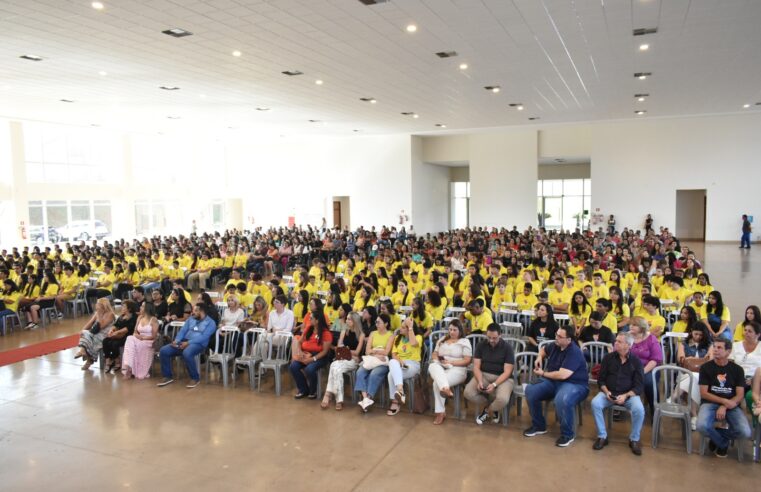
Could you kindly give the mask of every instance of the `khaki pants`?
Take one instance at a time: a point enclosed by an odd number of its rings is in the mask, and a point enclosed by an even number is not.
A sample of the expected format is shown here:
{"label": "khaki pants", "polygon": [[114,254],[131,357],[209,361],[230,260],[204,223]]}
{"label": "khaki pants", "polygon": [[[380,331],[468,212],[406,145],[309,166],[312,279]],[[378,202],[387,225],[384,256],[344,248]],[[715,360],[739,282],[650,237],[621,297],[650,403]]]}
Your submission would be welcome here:
{"label": "khaki pants", "polygon": [[[513,388],[513,380],[509,379],[501,384],[489,394],[479,391],[477,387],[478,382],[474,376],[466,386],[464,393],[465,398],[471,402],[475,403],[477,412],[488,405],[487,410],[490,412],[501,412],[505,407],[509,401]],[[487,385],[497,380],[499,376],[489,373],[482,372],[483,383]]]}

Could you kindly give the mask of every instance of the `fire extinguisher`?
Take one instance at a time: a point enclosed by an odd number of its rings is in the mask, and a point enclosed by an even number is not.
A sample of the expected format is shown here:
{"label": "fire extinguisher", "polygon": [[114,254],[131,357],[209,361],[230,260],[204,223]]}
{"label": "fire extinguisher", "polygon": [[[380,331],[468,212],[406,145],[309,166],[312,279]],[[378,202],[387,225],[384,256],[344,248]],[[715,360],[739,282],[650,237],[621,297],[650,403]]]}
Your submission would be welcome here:
{"label": "fire extinguisher", "polygon": [[27,233],[24,221],[21,221],[20,224],[20,230],[21,238],[24,240],[28,239],[27,238]]}

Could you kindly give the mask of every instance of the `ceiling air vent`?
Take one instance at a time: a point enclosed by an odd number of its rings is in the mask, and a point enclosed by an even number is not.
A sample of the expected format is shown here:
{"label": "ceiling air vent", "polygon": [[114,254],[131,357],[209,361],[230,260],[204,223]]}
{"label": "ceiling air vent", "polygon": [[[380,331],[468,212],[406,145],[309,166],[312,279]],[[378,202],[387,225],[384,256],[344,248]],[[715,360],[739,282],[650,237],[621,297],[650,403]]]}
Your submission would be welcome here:
{"label": "ceiling air vent", "polygon": [[639,36],[657,33],[657,28],[639,28],[633,30],[633,35],[635,36]]}
{"label": "ceiling air vent", "polygon": [[437,57],[443,58],[447,58],[454,57],[458,55],[456,51],[441,51],[443,52],[439,52],[435,53]]}
{"label": "ceiling air vent", "polygon": [[372,6],[378,4],[387,3],[391,0],[357,0],[361,3],[367,6]]}
{"label": "ceiling air vent", "polygon": [[283,71],[282,74],[289,76],[296,76],[303,75],[303,72],[296,70],[286,70],[288,71]]}
{"label": "ceiling air vent", "polygon": [[180,28],[173,28],[162,31],[162,33],[173,37],[179,38],[189,36],[194,34],[190,32]]}

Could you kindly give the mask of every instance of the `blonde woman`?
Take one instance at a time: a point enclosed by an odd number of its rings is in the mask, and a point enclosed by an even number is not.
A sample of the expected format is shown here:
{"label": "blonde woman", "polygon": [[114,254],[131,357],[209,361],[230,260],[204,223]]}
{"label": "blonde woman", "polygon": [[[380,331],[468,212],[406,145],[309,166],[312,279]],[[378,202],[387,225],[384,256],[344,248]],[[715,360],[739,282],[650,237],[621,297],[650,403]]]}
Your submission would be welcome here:
{"label": "blonde woman", "polygon": [[428,372],[433,381],[433,389],[435,404],[434,408],[435,414],[434,425],[441,425],[446,418],[445,409],[446,398],[454,396],[451,387],[464,383],[467,376],[467,368],[472,359],[472,347],[468,340],[464,338],[464,331],[462,323],[455,319],[449,324],[448,335],[439,341],[434,350]]}
{"label": "blonde woman", "polygon": [[325,394],[321,403],[321,408],[326,409],[331,401],[334,396],[336,402],[335,406],[336,410],[342,410],[344,397],[344,374],[353,371],[357,369],[365,340],[364,334],[362,330],[362,322],[360,314],[356,312],[351,312],[346,317],[346,327],[341,332],[338,340],[337,347],[345,347],[349,349],[351,357],[349,360],[334,360],[330,366],[328,379]]}
{"label": "blonde woman", "polygon": [[252,311],[250,316],[250,320],[258,327],[263,327],[267,326],[269,315],[268,302],[261,296],[257,296],[254,301]]}
{"label": "blonde woman", "polygon": [[97,359],[102,348],[103,341],[107,335],[112,324],[114,323],[116,316],[109,302],[106,298],[100,298],[96,303],[95,308],[95,312],[83,329],[80,336],[79,349],[74,359],[82,358],[86,361],[81,370],[87,370]]}

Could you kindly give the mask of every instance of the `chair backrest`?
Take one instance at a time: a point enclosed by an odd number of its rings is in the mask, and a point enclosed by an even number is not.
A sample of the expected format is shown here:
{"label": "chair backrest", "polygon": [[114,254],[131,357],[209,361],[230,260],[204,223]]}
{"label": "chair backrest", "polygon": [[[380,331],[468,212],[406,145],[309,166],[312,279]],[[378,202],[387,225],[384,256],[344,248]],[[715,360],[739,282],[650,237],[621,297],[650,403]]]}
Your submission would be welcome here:
{"label": "chair backrest", "polygon": [[553,340],[545,340],[540,342],[539,343],[537,351],[537,352],[541,352],[541,349],[548,345],[553,344],[556,342]]}
{"label": "chair backrest", "polygon": [[279,362],[286,362],[290,361],[292,348],[293,334],[286,332],[279,332],[274,334],[273,334],[266,359]]}
{"label": "chair backrest", "polygon": [[516,386],[524,384],[529,384],[534,382],[539,378],[533,371],[535,362],[537,358],[538,354],[534,352],[528,352],[522,351],[515,354],[515,363],[513,373]]}
{"label": "chair backrest", "polygon": [[570,316],[566,314],[554,314],[554,318],[558,325],[559,326],[565,326],[569,324],[570,322]]}
{"label": "chair backrest", "polygon": [[[662,365],[655,368],[652,372],[653,395],[654,404],[668,403],[670,405],[679,405],[688,408],[689,403],[692,392],[692,385],[695,384],[691,372],[684,368],[673,365]],[[683,405],[678,404],[678,399],[671,397],[677,394],[681,393],[680,386],[686,380],[688,380],[687,385],[687,404]]]}
{"label": "chair backrest", "polygon": [[206,291],[206,292],[212,300],[215,299],[220,298],[220,293],[215,291]]}
{"label": "chair backrest", "polygon": [[[265,355],[261,353],[266,347],[261,342],[266,339],[266,330],[263,328],[251,328],[246,331],[241,333],[242,341],[242,356],[247,357],[255,357],[261,359]],[[256,350],[260,351],[258,354]]]}
{"label": "chair backrest", "polygon": [[507,336],[502,336],[502,339],[508,343],[512,348],[514,353],[524,352],[526,348],[526,342],[519,338]]}
{"label": "chair backrest", "polygon": [[477,345],[482,341],[486,341],[487,339],[486,335],[482,334],[471,334],[466,336],[466,339],[470,342],[472,349],[472,353],[475,354]]}
{"label": "chair backrest", "polygon": [[587,367],[590,380],[596,381],[596,379],[592,377],[592,371],[594,367],[601,363],[604,357],[609,353],[612,348],[612,344],[601,342],[586,342],[581,344],[581,349],[587,360]]}
{"label": "chair backrest", "polygon": [[172,321],[164,326],[164,336],[170,339],[170,340],[174,340],[177,334],[184,324],[184,321]]}
{"label": "chair backrest", "polygon": [[227,303],[222,301],[217,301],[216,303],[215,301],[215,306],[221,318],[227,308]]}
{"label": "chair backrest", "polygon": [[523,334],[523,326],[521,323],[513,322],[504,322],[500,323],[501,331],[503,337],[508,336],[506,337],[520,338]]}
{"label": "chair backrest", "polygon": [[214,354],[234,355],[236,351],[237,343],[240,332],[238,328],[234,326],[222,326],[216,331],[215,338],[215,343]]}
{"label": "chair backrest", "polygon": [[677,333],[669,332],[663,334],[660,341],[663,357],[663,363],[666,365],[678,365],[677,354],[678,356],[678,345],[687,338],[688,334],[686,333]]}
{"label": "chair backrest", "polygon": [[428,338],[427,343],[429,349],[429,353],[432,354],[436,347],[438,341],[448,335],[448,330],[441,329],[443,330],[438,330],[434,331],[430,334]]}

